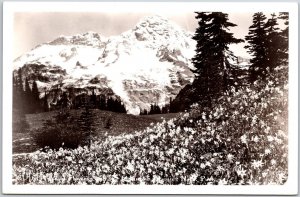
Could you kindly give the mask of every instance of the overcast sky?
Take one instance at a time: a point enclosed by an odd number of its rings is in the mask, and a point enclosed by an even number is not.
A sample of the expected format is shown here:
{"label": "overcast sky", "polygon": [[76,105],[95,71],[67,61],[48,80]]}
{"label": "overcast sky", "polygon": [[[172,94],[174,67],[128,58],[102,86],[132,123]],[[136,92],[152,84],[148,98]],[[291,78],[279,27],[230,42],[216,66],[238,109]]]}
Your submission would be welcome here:
{"label": "overcast sky", "polygon": [[[27,12],[25,13],[15,13],[14,18],[14,57],[16,58],[24,53],[25,53],[39,44],[51,41],[61,35],[66,35],[66,36],[93,31],[105,36],[117,35],[132,28],[143,18],[150,15],[158,14],[171,20],[183,28],[194,33],[197,23],[194,13],[167,14],[161,13],[120,13],[116,14],[112,13],[87,13],[89,12],[81,13],[75,12],[63,13],[47,12],[49,13],[41,12]],[[252,22],[252,17],[253,13],[229,13],[229,21],[239,25],[236,27],[231,29],[231,30],[237,38],[243,38],[248,33],[248,29]],[[246,51],[243,47],[243,43],[232,47],[232,50],[239,56],[249,57]]]}

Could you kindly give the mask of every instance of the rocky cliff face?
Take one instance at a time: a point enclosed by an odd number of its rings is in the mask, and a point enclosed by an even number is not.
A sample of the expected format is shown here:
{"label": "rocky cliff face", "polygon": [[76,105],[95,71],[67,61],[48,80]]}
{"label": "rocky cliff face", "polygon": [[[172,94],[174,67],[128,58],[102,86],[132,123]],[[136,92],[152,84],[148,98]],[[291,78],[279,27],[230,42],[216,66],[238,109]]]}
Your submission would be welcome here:
{"label": "rocky cliff face", "polygon": [[51,93],[48,102],[59,96],[61,92],[72,88],[78,94],[86,93],[90,95],[93,88],[97,94],[114,95],[121,99],[125,105],[128,113],[135,114],[139,114],[140,109],[149,109],[151,104],[156,103],[162,106],[169,102],[170,98],[174,98],[185,85],[193,81],[194,76],[190,70],[192,67],[191,59],[194,54],[195,42],[192,38],[192,34],[184,30],[170,21],[160,16],[151,16],[142,20],[134,27],[118,36],[114,36],[106,38],[98,34],[93,32],[72,36],[61,36],[53,41],[39,45],[27,53],[18,58],[14,62],[14,69],[22,68],[24,78],[27,77],[30,81],[37,80],[38,87],[43,98],[45,92]]}

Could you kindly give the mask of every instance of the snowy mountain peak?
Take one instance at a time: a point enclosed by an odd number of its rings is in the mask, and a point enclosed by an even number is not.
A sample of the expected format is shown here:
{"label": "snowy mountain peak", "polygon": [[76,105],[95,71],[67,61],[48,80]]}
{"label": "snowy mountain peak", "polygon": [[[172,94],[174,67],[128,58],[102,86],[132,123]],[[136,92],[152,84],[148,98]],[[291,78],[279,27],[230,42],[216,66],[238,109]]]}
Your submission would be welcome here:
{"label": "snowy mountain peak", "polygon": [[[72,36],[61,36],[51,42],[40,45],[35,48],[14,61],[14,65],[15,69],[22,68],[25,77],[32,81],[38,79],[37,83],[42,96],[45,90],[50,93],[54,91],[57,84],[61,84],[61,90],[66,91],[70,88],[76,88],[77,92],[76,94],[91,93],[91,89],[95,89],[96,94],[105,94],[113,92],[113,94],[119,97],[125,105],[128,113],[135,114],[139,114],[141,110],[145,109],[149,110],[151,104],[155,103],[162,106],[168,103],[170,99],[175,97],[182,88],[193,80],[194,76],[190,69],[192,67],[191,58],[194,56],[195,42],[192,38],[192,34],[186,31],[174,23],[165,18],[156,15],[144,18],[132,29],[125,32],[117,36],[113,36],[106,38],[94,32],[89,32]],[[58,95],[53,93],[53,97],[49,97],[49,103]]]}
{"label": "snowy mountain peak", "polygon": [[166,18],[163,17],[158,15],[154,15],[145,18],[140,21],[135,27],[132,31],[135,33],[136,37],[139,41],[149,41],[160,42],[164,40],[171,41],[171,42],[180,41],[186,37],[191,38],[192,35],[188,32],[184,30],[176,24],[172,22]]}
{"label": "snowy mountain peak", "polygon": [[152,27],[157,26],[165,26],[169,24],[171,22],[168,19],[159,15],[151,15],[153,16],[148,16],[140,20],[136,26],[141,26],[145,27],[148,26]]}
{"label": "snowy mountain peak", "polygon": [[103,37],[99,34],[95,32],[90,31],[82,34],[78,34],[73,36],[61,36],[54,40],[46,44],[53,45],[82,45],[93,46],[97,47],[98,46],[102,46],[104,41],[106,41],[106,38]]}

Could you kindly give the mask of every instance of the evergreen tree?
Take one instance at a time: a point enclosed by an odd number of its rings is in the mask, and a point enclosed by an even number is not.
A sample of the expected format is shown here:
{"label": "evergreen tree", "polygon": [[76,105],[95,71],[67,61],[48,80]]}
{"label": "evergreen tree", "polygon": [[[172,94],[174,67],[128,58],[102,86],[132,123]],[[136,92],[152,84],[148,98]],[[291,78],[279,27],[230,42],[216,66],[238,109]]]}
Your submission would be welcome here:
{"label": "evergreen tree", "polygon": [[284,24],[286,27],[281,31],[281,35],[283,39],[282,40],[281,46],[282,50],[286,53],[285,59],[289,58],[288,57],[288,44],[289,28],[289,13],[287,12],[283,12],[279,13],[279,19],[284,20]]}
{"label": "evergreen tree", "polygon": [[121,102],[120,105],[121,103],[120,108],[120,112],[122,113],[126,113],[127,111],[126,112],[126,108],[124,104],[124,103]]}
{"label": "evergreen tree", "polygon": [[26,97],[29,97],[31,94],[31,90],[28,79],[26,76],[25,83],[25,91]]}
{"label": "evergreen tree", "polygon": [[106,119],[105,123],[105,127],[103,128],[110,129],[111,128],[113,124],[112,121],[112,117],[110,116],[109,115]]}
{"label": "evergreen tree", "polygon": [[155,105],[155,114],[161,114],[161,110],[159,106],[156,104]]}
{"label": "evergreen tree", "polygon": [[161,113],[165,114],[170,112],[169,111],[170,105],[166,105],[162,107],[161,112]]}
{"label": "evergreen tree", "polygon": [[13,72],[13,77],[12,81],[13,87],[13,112],[13,126],[12,124],[13,133],[22,133],[27,132],[25,131],[29,129],[29,125],[26,119],[24,107],[24,100],[22,97],[23,94],[24,96],[24,92],[21,84],[22,80],[20,80],[22,76],[21,75],[19,72],[15,75]]}
{"label": "evergreen tree", "polygon": [[24,90],[23,81],[23,77],[22,70],[20,67],[17,72],[18,73],[17,76],[17,85],[19,93],[21,93],[21,96],[23,96]]}
{"label": "evergreen tree", "polygon": [[67,92],[63,92],[62,96],[59,102],[59,105],[61,110],[65,110],[70,108],[70,100]]}
{"label": "evergreen tree", "polygon": [[106,110],[107,109],[106,104],[106,100],[105,95],[100,95],[99,108],[99,109],[104,110]]}
{"label": "evergreen tree", "polygon": [[[245,39],[250,43],[246,47],[253,56],[251,60],[250,73],[250,79],[252,82],[258,79],[262,79],[264,81],[269,80],[273,80],[275,69],[278,69],[280,67],[286,67],[286,69],[281,69],[282,75],[287,77],[287,70],[288,48],[288,39],[286,29],[280,31],[278,25],[277,18],[275,14],[271,14],[271,18],[269,18],[265,23],[266,17],[260,12],[253,14],[253,23],[249,29],[249,34]],[[281,14],[284,20],[288,20],[288,15],[284,14]],[[277,83],[282,82],[287,80],[284,79],[279,80],[276,74],[276,78]],[[288,21],[286,21],[286,25],[288,25]]]}
{"label": "evergreen tree", "polygon": [[110,111],[122,113],[126,113],[126,109],[124,105],[120,100],[116,99],[114,99],[110,97],[110,98],[107,99],[107,107],[106,109]]}
{"label": "evergreen tree", "polygon": [[68,91],[69,95],[69,99],[71,104],[70,108],[74,109],[75,107],[76,109],[75,102],[76,99],[74,87],[69,87],[67,91]]}
{"label": "evergreen tree", "polygon": [[13,107],[17,112],[15,113],[22,114],[26,113],[25,93],[23,83],[23,76],[21,68],[19,68],[15,76],[13,73]]}
{"label": "evergreen tree", "polygon": [[14,76],[14,73],[13,75],[13,80],[12,78],[13,84],[13,108],[14,110],[18,110],[20,109],[20,105],[18,101],[19,99],[19,90],[18,88],[17,77]]}
{"label": "evergreen tree", "polygon": [[33,112],[39,112],[41,109],[40,102],[39,93],[36,81],[34,81],[32,85],[32,100]]}
{"label": "evergreen tree", "polygon": [[97,97],[95,93],[95,91],[93,88],[92,93],[90,100],[92,107],[93,108],[96,106],[97,102]]}
{"label": "evergreen tree", "polygon": [[279,85],[285,85],[285,82],[289,81],[288,80],[288,66],[289,60],[288,62],[289,54],[288,56],[289,46],[288,42],[289,36],[289,13],[287,12],[282,12],[280,13],[279,14],[279,19],[283,20],[284,22],[285,27],[280,33],[280,37],[281,37],[280,41],[281,57],[281,68],[276,70],[275,72],[277,72],[276,74],[278,77],[279,78],[277,82],[281,84]]}
{"label": "evergreen tree", "polygon": [[275,14],[272,14],[270,19],[268,19],[266,25],[265,23],[266,34],[267,32],[266,41],[266,47],[267,67],[267,71],[273,73],[274,69],[281,64],[282,54],[282,50],[280,45],[281,43],[280,41],[282,37],[281,36],[279,32],[278,24],[277,22],[277,18]]}
{"label": "evergreen tree", "polygon": [[202,105],[211,105],[212,99],[216,98],[226,91],[230,83],[229,76],[231,65],[228,60],[228,58],[235,58],[229,49],[229,45],[238,43],[243,41],[240,39],[233,38],[233,34],[228,32],[227,29],[231,27],[235,27],[236,25],[228,21],[228,14],[220,12],[196,12],[199,27],[197,28],[193,39],[197,41],[196,50],[196,56],[192,59],[195,69],[192,71],[195,73],[196,77],[193,84],[196,88],[195,94],[193,96],[193,102],[203,100]]}
{"label": "evergreen tree", "polygon": [[121,108],[121,101],[120,101],[116,99],[114,101],[113,99],[114,107],[114,112],[120,112],[121,111],[120,106]]}
{"label": "evergreen tree", "polygon": [[48,96],[46,91],[45,90],[45,95],[43,99],[43,110],[44,112],[48,112],[49,111],[48,100]]}
{"label": "evergreen tree", "polygon": [[19,94],[18,97],[19,97],[19,101],[21,106],[21,110],[24,111],[24,99],[23,101],[25,93],[24,90],[23,81],[23,77],[22,70],[23,69],[19,68],[18,73],[17,86]]}
{"label": "evergreen tree", "polygon": [[142,110],[140,107],[140,115],[147,115],[147,110],[146,109]]}
{"label": "evergreen tree", "polygon": [[145,108],[143,111],[143,115],[148,115],[148,112]]}
{"label": "evergreen tree", "polygon": [[[195,92],[199,92],[194,89],[193,90],[195,91],[193,92],[190,92],[190,94],[182,94],[182,92],[188,88],[192,88],[190,84],[188,84],[182,89],[174,100],[170,103],[170,107],[169,112],[171,113],[175,113],[181,111],[182,111],[186,108],[192,104],[192,102],[190,100],[183,102],[176,101],[180,99],[181,100],[180,98],[188,99],[190,98],[194,100],[192,101],[195,101],[195,97],[198,98],[192,94],[196,94],[194,93]],[[193,95],[191,96],[185,97],[187,96],[185,95]],[[184,105],[180,108],[180,104]]]}
{"label": "evergreen tree", "polygon": [[85,144],[87,144],[89,146],[91,145],[92,137],[93,139],[94,129],[94,116],[89,104],[88,103],[85,107],[85,109],[81,114],[80,118],[78,120],[79,129],[81,133],[81,135],[83,139],[86,139]]}
{"label": "evergreen tree", "polygon": [[33,106],[32,106],[34,102],[33,103],[32,93],[29,83],[28,78],[26,78],[25,81],[25,85],[24,98],[24,102],[26,105],[25,104],[25,109],[24,109],[26,113],[32,113],[33,109]]}
{"label": "evergreen tree", "polygon": [[53,149],[57,149],[63,146],[69,148],[76,148],[80,145],[84,145],[86,142],[86,138],[82,135],[78,124],[76,124],[75,119],[68,110],[60,110],[54,117],[50,119],[45,121],[42,128],[37,129],[35,132],[34,139],[37,145],[41,148],[47,146]]}
{"label": "evergreen tree", "polygon": [[110,96],[107,100],[107,110],[109,111],[113,111],[114,109],[113,100]]}
{"label": "evergreen tree", "polygon": [[161,114],[162,112],[160,107],[155,103],[156,104],[151,104],[150,110],[148,114]]}
{"label": "evergreen tree", "polygon": [[152,104],[151,103],[150,108],[149,114],[153,114],[154,112],[154,105]]}
{"label": "evergreen tree", "polygon": [[249,44],[245,47],[253,56],[253,57],[250,61],[251,65],[249,69],[250,69],[250,81],[253,82],[258,78],[260,78],[265,79],[265,78],[267,71],[267,48],[266,50],[267,44],[267,33],[265,19],[266,21],[266,17],[262,12],[258,12],[253,15],[253,23],[249,28],[249,32],[246,38]]}

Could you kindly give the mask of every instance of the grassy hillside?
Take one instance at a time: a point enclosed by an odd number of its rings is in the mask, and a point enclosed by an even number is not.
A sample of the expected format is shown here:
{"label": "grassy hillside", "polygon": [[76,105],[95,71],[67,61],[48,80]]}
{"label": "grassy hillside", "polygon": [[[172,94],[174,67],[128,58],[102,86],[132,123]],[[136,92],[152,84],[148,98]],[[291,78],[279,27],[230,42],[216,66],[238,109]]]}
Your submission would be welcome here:
{"label": "grassy hillside", "polygon": [[[24,155],[14,155],[14,161],[13,176],[14,184],[168,184],[180,184],[213,185],[228,184],[233,185],[284,184],[288,177],[287,159],[288,151],[287,108],[288,86],[277,87],[272,83],[265,85],[244,88],[237,91],[232,91],[230,95],[225,95],[219,99],[217,104],[208,110],[197,105],[193,105],[191,110],[183,114],[179,117],[158,123],[144,130],[128,134],[109,137],[102,141],[96,141],[89,147],[80,147],[76,149],[67,149],[61,148],[55,151],[51,150],[45,153],[40,152]],[[134,120],[134,125],[138,121],[147,121],[148,118],[125,116]]]}
{"label": "grassy hillside", "polygon": [[[179,115],[175,113],[171,114],[163,114],[149,115],[137,116],[126,114],[100,110],[98,108],[93,110],[94,117],[95,133],[99,140],[103,140],[106,135],[113,136],[121,134],[128,134],[134,131],[138,130],[142,130],[147,127],[152,123],[156,123],[162,121],[162,117],[167,120],[174,117]],[[40,148],[36,146],[33,140],[35,133],[35,129],[40,128],[43,126],[44,121],[51,119],[59,112],[57,111],[48,112],[33,114],[27,114],[26,117],[27,122],[29,125],[29,131],[21,131],[13,133],[13,153],[19,153],[32,152]],[[70,110],[72,115],[78,118],[83,110]],[[111,126],[109,129],[105,128],[107,123],[108,119],[111,119]]]}

